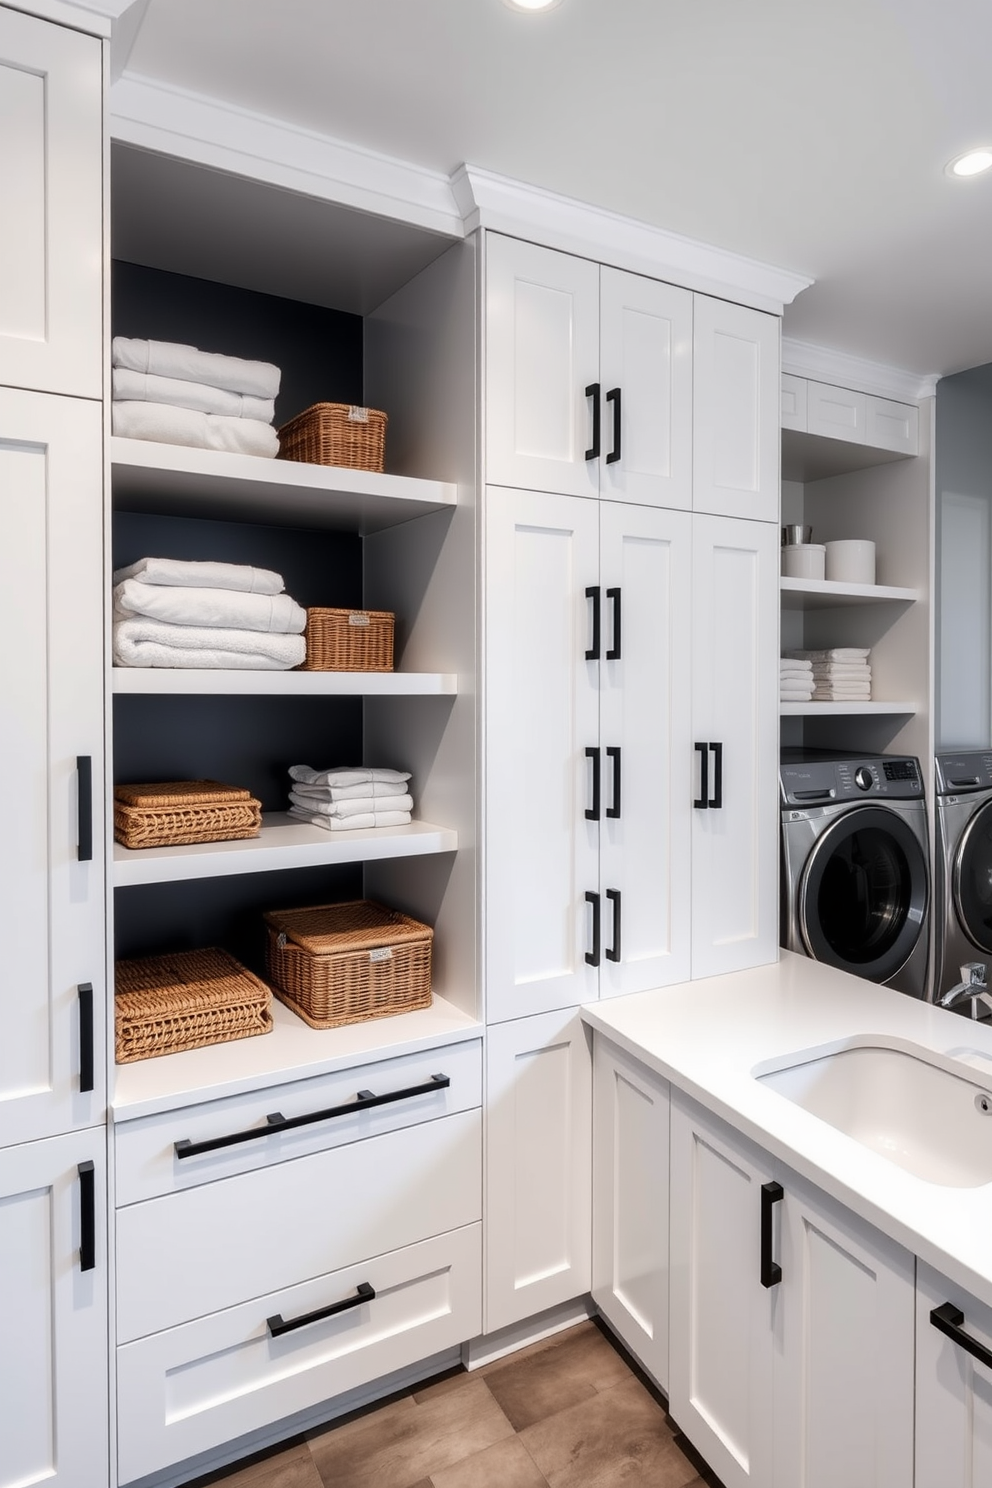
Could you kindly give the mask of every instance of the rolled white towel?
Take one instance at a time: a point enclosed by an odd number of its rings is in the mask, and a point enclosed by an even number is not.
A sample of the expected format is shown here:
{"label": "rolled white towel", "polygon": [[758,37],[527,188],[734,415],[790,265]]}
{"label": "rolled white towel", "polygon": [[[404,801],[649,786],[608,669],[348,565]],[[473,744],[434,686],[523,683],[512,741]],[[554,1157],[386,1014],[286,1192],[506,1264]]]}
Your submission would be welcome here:
{"label": "rolled white towel", "polygon": [[117,336],[112,340],[112,363],[114,368],[124,368],[146,374],[206,384],[215,388],[266,399],[273,399],[278,395],[282,371],[273,364],[203,351],[185,344],[128,338]]}
{"label": "rolled white towel", "polygon": [[372,768],[353,766],[332,767],[322,770],[317,770],[305,765],[297,765],[289,768],[289,774],[292,780],[308,785],[318,785],[334,787],[343,787],[370,782],[406,782],[411,778],[410,773],[387,768]]}
{"label": "rolled white towel", "polygon": [[139,579],[142,583],[174,587],[226,589],[255,594],[274,595],[282,593],[285,587],[283,577],[278,573],[245,565],[236,565],[213,561],[180,560],[145,557],[130,565],[115,571],[113,575],[114,585],[129,579]]}
{"label": "rolled white towel", "polygon": [[137,614],[179,626],[216,627],[279,634],[302,634],[306,625],[306,611],[287,594],[266,595],[226,589],[188,588],[148,584],[136,579],[127,579],[113,589],[115,612],[122,617]]}
{"label": "rolled white towel", "polygon": [[311,796],[301,795],[296,790],[290,790],[290,803],[305,811],[342,819],[379,810],[413,811],[413,797],[407,793],[389,798],[376,798],[366,797],[334,802],[322,801]]}
{"label": "rolled white towel", "polygon": [[351,830],[363,830],[379,827],[391,827],[409,824],[412,819],[410,812],[398,811],[383,811],[358,815],[346,818],[336,818],[308,813],[297,807],[291,807],[289,814],[330,831]]}
{"label": "rolled white towel", "polygon": [[169,405],[216,415],[252,419],[271,425],[275,415],[274,398],[256,397],[199,382],[146,374],[123,367],[115,367],[112,372],[112,396],[115,401],[144,401]]}
{"label": "rolled white towel", "polygon": [[341,787],[315,786],[293,781],[291,795],[305,801],[340,802],[351,800],[386,800],[408,794],[408,785],[406,779],[395,781],[374,781]]}
{"label": "rolled white towel", "polygon": [[113,627],[113,655],[115,665],[139,667],[163,667],[209,669],[288,670],[301,664],[305,658],[306,644],[303,635],[259,633],[246,630],[173,625],[142,616],[116,622]]}
{"label": "rolled white towel", "polygon": [[112,402],[112,431],[115,436],[196,448],[202,448],[274,459],[279,449],[278,435],[271,425],[247,418],[230,418],[163,404],[135,401]]}

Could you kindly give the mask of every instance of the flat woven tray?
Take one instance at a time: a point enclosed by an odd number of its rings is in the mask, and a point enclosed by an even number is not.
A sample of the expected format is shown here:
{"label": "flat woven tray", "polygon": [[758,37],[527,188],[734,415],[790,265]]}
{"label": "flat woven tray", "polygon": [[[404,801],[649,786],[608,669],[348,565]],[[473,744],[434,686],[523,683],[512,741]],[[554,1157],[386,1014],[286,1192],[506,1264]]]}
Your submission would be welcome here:
{"label": "flat woven tray", "polygon": [[382,472],[384,464],[384,443],[388,416],[382,411],[342,403],[318,402],[307,409],[278,429],[280,447],[278,458],[327,465]]}
{"label": "flat woven tray", "polygon": [[207,780],[118,785],[114,791],[114,840],[130,849],[242,839],[260,835],[261,805],[247,790]]}
{"label": "flat woven tray", "polygon": [[389,672],[393,670],[394,630],[394,616],[392,612],[364,611],[330,608],[307,608],[306,641],[306,659],[299,669],[311,671],[332,671]]}
{"label": "flat woven tray", "polygon": [[433,927],[371,901],[363,900],[296,910],[268,912],[265,916],[268,927],[267,969],[276,995],[313,1028],[324,1029],[427,1007],[431,1004],[430,971]]}
{"label": "flat woven tray", "polygon": [[225,951],[216,947],[187,952],[120,960],[115,965],[115,1049],[118,1064],[267,1033],[272,1028],[271,995],[269,987]]}

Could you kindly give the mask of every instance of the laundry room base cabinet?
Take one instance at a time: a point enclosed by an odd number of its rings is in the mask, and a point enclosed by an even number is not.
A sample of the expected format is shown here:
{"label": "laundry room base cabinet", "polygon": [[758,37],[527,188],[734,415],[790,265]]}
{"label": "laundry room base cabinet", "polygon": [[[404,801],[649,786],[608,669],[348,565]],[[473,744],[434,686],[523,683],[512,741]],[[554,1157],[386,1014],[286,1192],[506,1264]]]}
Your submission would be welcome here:
{"label": "laundry room base cabinet", "polygon": [[982,1488],[992,1480],[992,1310],[920,1260],[917,1271],[916,1362],[916,1488]]}

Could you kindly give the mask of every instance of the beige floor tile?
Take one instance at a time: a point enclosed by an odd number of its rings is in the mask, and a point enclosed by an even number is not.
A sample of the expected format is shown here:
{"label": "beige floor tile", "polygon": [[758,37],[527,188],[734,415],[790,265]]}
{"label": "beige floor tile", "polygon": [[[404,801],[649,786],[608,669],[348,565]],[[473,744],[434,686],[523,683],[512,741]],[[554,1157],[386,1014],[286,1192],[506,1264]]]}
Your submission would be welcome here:
{"label": "beige floor tile", "polygon": [[546,1480],[523,1445],[516,1436],[496,1444],[448,1468],[433,1473],[431,1478],[432,1488],[547,1488]]}
{"label": "beige floor tile", "polygon": [[240,1468],[219,1479],[212,1477],[207,1481],[219,1488],[324,1488],[306,1442],[293,1447]]}
{"label": "beige floor tile", "polygon": [[612,1488],[622,1482],[625,1488],[687,1488],[698,1476],[697,1468],[679,1450],[662,1408],[635,1377],[629,1375],[626,1381],[523,1430],[519,1436],[552,1488]]}
{"label": "beige floor tile", "polygon": [[625,1362],[598,1328],[590,1324],[560,1334],[545,1348],[526,1357],[516,1356],[486,1375],[486,1381],[493,1395],[516,1430],[520,1430],[583,1401],[632,1377]]}
{"label": "beige floor tile", "polygon": [[479,1376],[486,1377],[507,1367],[521,1363],[568,1338],[591,1332],[599,1332],[597,1325],[591,1319],[577,1324],[543,1338],[512,1353],[498,1358],[472,1372]]}

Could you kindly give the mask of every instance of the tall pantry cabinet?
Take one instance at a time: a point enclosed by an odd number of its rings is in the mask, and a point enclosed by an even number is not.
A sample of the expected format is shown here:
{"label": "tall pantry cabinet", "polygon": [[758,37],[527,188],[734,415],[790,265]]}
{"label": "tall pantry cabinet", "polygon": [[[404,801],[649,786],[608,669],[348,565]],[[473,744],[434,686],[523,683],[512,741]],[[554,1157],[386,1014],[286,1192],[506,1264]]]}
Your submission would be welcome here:
{"label": "tall pantry cabinet", "polygon": [[108,1478],[107,1278],[105,1137],[102,614],[102,41],[88,35],[0,7],[0,178],[6,222],[18,225],[0,241],[0,612],[8,641],[3,668],[3,808],[5,868],[0,906],[4,959],[0,1053],[0,1283],[4,1339],[0,1359],[0,1481],[90,1488]]}

